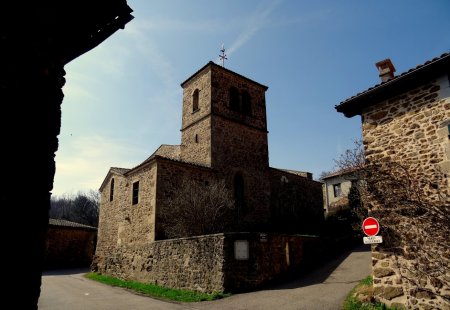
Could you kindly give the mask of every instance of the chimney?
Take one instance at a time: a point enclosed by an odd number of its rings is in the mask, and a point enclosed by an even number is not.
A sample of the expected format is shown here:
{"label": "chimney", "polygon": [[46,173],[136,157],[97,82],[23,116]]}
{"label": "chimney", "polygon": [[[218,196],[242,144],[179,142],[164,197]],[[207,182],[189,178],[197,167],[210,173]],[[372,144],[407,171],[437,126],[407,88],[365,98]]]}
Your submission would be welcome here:
{"label": "chimney", "polygon": [[385,82],[393,78],[394,76],[395,68],[390,59],[389,58],[384,60],[383,60],[376,63],[376,66],[379,71],[379,78],[380,76],[382,82]]}

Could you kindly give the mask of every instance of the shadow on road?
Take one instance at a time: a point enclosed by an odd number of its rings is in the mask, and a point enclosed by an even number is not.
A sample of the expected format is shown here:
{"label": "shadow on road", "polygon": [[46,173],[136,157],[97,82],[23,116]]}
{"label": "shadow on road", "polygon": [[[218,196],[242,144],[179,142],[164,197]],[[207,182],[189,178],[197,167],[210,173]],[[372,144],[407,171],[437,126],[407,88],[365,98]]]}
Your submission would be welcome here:
{"label": "shadow on road", "polygon": [[315,268],[303,273],[291,276],[288,278],[280,279],[273,283],[268,285],[263,288],[265,290],[270,290],[293,289],[307,286],[316,284],[323,283],[350,254],[358,252],[370,252],[371,250],[370,245],[359,245],[347,250],[335,256],[321,265]]}
{"label": "shadow on road", "polygon": [[44,270],[42,273],[43,276],[50,276],[65,275],[78,274],[82,273],[86,273],[90,272],[90,271],[89,267],[76,267],[76,268],[56,269],[54,269]]}

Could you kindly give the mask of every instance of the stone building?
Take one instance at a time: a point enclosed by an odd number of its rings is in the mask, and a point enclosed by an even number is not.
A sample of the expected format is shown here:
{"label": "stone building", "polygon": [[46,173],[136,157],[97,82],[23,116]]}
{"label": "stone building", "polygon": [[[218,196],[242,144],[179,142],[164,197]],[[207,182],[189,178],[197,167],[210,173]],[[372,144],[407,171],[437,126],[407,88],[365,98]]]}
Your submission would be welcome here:
{"label": "stone building", "polygon": [[48,269],[59,268],[84,267],[89,267],[92,261],[95,251],[97,228],[90,226],[65,220],[50,218],[46,241],[46,246],[44,262],[44,267]]}
{"label": "stone building", "polygon": [[313,181],[310,173],[273,168],[269,166],[265,92],[267,87],[210,61],[181,84],[183,91],[181,137],[181,145],[162,145],[147,159],[132,169],[110,168],[100,188],[101,196],[98,241],[96,253],[97,267],[127,246],[146,246],[153,241],[167,238],[161,223],[161,216],[168,207],[167,189],[176,187],[182,179],[194,179],[204,184],[207,192],[209,183],[222,179],[234,198],[236,207],[235,231],[258,231],[286,233],[316,232],[323,220],[321,183]]}
{"label": "stone building", "polygon": [[[347,117],[361,115],[363,140],[366,160],[369,164],[388,160],[402,164],[410,175],[422,184],[420,191],[423,199],[431,204],[438,203],[442,206],[450,206],[450,86],[450,54],[446,53],[397,76],[394,75],[395,69],[389,58],[376,64],[380,74],[381,83],[342,102],[335,107],[337,111],[342,113]],[[385,249],[382,244],[373,247],[373,264],[375,293],[379,299],[389,304],[400,304],[415,309],[450,309],[449,299],[450,291],[447,284],[450,274],[444,272],[442,279],[448,278],[446,282],[434,279],[431,283],[426,277],[420,279],[421,290],[410,286],[410,282],[403,281],[408,271],[398,267],[403,263],[408,264],[408,245],[398,250],[401,255],[393,255],[392,249]],[[449,247],[448,236],[436,236],[444,240],[433,249],[439,254],[434,258],[449,263],[448,256]],[[429,291],[437,292],[437,295],[430,295]],[[414,226],[414,220],[408,224]],[[428,228],[434,224],[428,224]],[[417,218],[416,223],[421,220]]]}

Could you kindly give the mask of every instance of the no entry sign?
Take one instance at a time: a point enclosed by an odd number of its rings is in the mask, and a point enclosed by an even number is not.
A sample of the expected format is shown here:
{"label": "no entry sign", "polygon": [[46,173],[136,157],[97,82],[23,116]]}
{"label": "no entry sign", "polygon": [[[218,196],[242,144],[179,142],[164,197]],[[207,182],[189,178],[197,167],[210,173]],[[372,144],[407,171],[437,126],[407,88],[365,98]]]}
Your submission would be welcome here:
{"label": "no entry sign", "polygon": [[362,225],[363,231],[368,237],[377,235],[380,229],[379,223],[376,219],[372,217],[369,217],[365,219],[364,220]]}

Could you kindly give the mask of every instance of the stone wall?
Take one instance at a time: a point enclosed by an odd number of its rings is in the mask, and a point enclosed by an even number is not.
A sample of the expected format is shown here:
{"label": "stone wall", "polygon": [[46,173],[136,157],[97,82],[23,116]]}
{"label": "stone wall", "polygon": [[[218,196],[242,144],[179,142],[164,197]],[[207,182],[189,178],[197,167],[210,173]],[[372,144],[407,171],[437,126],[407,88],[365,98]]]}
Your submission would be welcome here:
{"label": "stone wall", "polygon": [[[314,265],[321,253],[323,247],[317,246],[320,242],[317,238],[309,237],[252,233],[228,233],[158,241],[143,245],[120,245],[115,252],[107,253],[103,256],[96,256],[93,265],[93,270],[105,274],[122,279],[139,281],[145,283],[151,283],[166,287],[207,292],[240,291],[258,288],[262,285],[288,273],[301,272]],[[248,259],[236,259],[235,252],[235,241],[248,241]]]}
{"label": "stone wall", "polygon": [[89,267],[92,261],[94,255],[97,231],[92,229],[88,229],[69,227],[53,226],[49,226],[47,234],[44,264],[45,268],[58,268],[81,267]]}
{"label": "stone wall", "polygon": [[270,168],[271,206],[271,229],[277,232],[290,233],[319,233],[324,219],[322,185],[321,183],[280,169]]}
{"label": "stone wall", "polygon": [[[266,131],[267,127],[265,92],[267,87],[228,70],[223,70],[223,68],[214,64],[211,69],[212,71],[211,78],[212,92],[211,97],[212,111],[214,115],[219,115],[225,118],[238,122],[244,123],[251,127]],[[229,109],[229,91],[231,87],[235,87],[241,95],[244,90],[249,94],[250,98],[251,111],[250,115]]]}
{"label": "stone wall", "polygon": [[[194,77],[187,83],[183,87],[182,127],[181,146],[182,144],[181,157],[183,161],[191,162],[201,164],[207,166],[211,166],[211,119],[208,117],[211,113],[211,73],[208,66],[201,73]],[[193,110],[193,94],[195,90],[199,90],[198,103],[198,110]]]}
{"label": "stone wall", "polygon": [[[387,158],[400,163],[408,168],[408,172],[415,178],[419,180],[430,180],[422,183],[423,198],[432,203],[445,198],[444,203],[450,204],[450,176],[449,172],[450,146],[447,127],[450,121],[450,100],[449,81],[447,75],[443,77],[374,106],[363,112],[363,139],[366,157],[369,163]],[[398,259],[405,261],[408,257],[395,255],[381,245],[373,248],[373,264],[375,293],[380,299],[388,304],[401,304],[416,309],[450,309],[449,303],[439,298],[432,300],[429,294],[425,292],[416,295],[414,288],[401,279],[403,275],[398,267]],[[448,256],[448,249],[443,244],[440,250],[441,258]],[[446,173],[445,177],[439,177],[439,171]],[[408,249],[403,249],[406,254]],[[444,287],[442,291],[446,294]]]}
{"label": "stone wall", "polygon": [[158,159],[157,170],[156,206],[157,206],[155,218],[155,223],[156,227],[155,236],[156,240],[162,239],[166,238],[161,223],[162,223],[160,215],[164,213],[166,208],[169,208],[167,193],[175,190],[181,185],[183,180],[195,180],[205,184],[208,182],[210,183],[217,178],[217,173],[209,168],[183,164],[183,163],[161,159]]}
{"label": "stone wall", "polygon": [[[156,164],[148,164],[128,176],[113,173],[109,175],[106,185],[101,192],[97,251],[98,255],[115,251],[116,247],[124,243],[132,244],[139,243],[147,243],[155,239],[155,223],[156,175]],[[132,205],[132,189],[134,181],[139,181],[139,201],[137,205]],[[114,193],[112,201],[110,201],[110,184],[114,177]]]}

